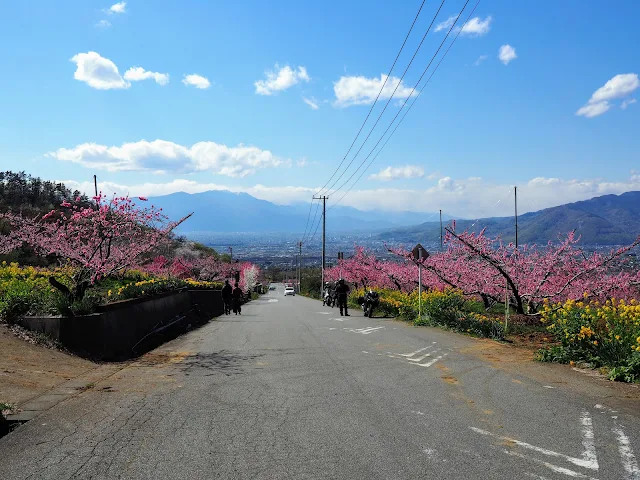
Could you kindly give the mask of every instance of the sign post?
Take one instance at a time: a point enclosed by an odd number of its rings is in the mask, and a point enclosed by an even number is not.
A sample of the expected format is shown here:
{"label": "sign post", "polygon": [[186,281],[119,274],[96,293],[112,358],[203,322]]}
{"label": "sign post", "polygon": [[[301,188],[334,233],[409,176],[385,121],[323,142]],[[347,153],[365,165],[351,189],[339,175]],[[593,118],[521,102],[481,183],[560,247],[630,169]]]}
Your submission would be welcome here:
{"label": "sign post", "polygon": [[418,284],[419,294],[419,318],[421,318],[421,295],[422,291],[421,270],[422,261],[429,257],[429,253],[423,248],[421,244],[417,244],[412,251],[412,255],[414,259],[418,265],[418,280],[419,286]]}

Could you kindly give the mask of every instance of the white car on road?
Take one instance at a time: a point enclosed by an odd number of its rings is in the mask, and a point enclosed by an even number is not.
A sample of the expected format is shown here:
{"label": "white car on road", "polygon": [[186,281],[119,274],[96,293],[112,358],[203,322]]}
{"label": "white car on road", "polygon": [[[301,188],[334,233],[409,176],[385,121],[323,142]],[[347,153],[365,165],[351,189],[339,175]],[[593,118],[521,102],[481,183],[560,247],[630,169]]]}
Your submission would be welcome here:
{"label": "white car on road", "polygon": [[284,294],[285,296],[290,295],[295,296],[295,291],[293,287],[286,286],[284,290]]}

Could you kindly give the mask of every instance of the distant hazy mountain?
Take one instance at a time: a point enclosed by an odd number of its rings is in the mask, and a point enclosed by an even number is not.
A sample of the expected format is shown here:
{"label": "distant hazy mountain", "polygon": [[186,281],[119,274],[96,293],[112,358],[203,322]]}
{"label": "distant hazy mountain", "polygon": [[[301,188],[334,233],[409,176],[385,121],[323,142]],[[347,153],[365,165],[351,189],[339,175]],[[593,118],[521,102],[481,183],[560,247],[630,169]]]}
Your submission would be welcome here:
{"label": "distant hazy mountain", "polygon": [[[314,218],[316,203],[309,216],[309,205],[280,206],[264,200],[260,200],[248,194],[218,190],[192,194],[181,192],[149,199],[150,203],[163,208],[163,212],[172,219],[176,219],[194,211],[193,216],[179,228],[179,232],[268,232],[303,233],[310,215],[309,224]],[[349,207],[336,206],[327,212],[327,230],[331,232],[374,231],[415,224],[428,218],[438,218],[437,214],[404,212],[363,211]],[[317,223],[321,217],[322,206],[315,217]]]}
{"label": "distant hazy mountain", "polygon": [[[555,241],[559,235],[563,235],[574,229],[579,234],[583,245],[619,245],[631,243],[640,233],[640,192],[636,191],[617,195],[607,195],[525,214],[518,217],[518,240],[520,244],[528,243],[545,244],[550,240]],[[440,228],[438,222],[426,222],[415,226],[389,230],[378,235],[378,239],[403,243],[426,242],[439,242]],[[514,217],[493,217],[477,221],[463,220],[456,221],[456,231],[468,229],[478,232],[484,227],[488,236],[494,237],[500,235],[505,242],[512,242],[515,238]]]}

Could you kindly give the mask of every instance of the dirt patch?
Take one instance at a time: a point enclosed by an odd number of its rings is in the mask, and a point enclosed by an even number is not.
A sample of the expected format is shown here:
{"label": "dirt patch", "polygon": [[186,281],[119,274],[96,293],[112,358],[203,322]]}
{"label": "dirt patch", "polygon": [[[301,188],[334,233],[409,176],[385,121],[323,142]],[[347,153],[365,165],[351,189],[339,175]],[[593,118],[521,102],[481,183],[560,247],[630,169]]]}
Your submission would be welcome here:
{"label": "dirt patch", "polygon": [[450,384],[457,384],[459,383],[457,379],[455,377],[448,375],[446,375],[441,377],[444,381]]}
{"label": "dirt patch", "polygon": [[27,340],[19,338],[10,331],[6,324],[0,324],[0,401],[19,405],[30,399],[40,395],[57,385],[95,368],[97,364],[74,356],[61,351],[34,344]]}

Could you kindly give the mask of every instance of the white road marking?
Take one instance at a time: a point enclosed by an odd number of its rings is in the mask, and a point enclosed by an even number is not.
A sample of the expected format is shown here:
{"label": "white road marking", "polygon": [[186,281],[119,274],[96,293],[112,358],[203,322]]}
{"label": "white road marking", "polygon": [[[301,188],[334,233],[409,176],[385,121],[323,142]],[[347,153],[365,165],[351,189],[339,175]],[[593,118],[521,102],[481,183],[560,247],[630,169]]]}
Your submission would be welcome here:
{"label": "white road marking", "polygon": [[555,389],[556,387],[551,386],[547,385],[545,385],[542,387],[549,389]]}
{"label": "white road marking", "polygon": [[582,437],[582,443],[584,450],[582,456],[583,460],[591,463],[592,467],[588,467],[597,471],[599,467],[596,452],[594,432],[592,419],[588,411],[583,411],[580,418]]}
{"label": "white road marking", "polygon": [[332,330],[337,330],[337,328],[336,327],[332,327],[328,329],[331,331]]}
{"label": "white road marking", "polygon": [[503,450],[503,452],[509,455],[515,456],[537,463],[546,467],[557,473],[561,473],[568,476],[576,478],[582,478],[592,480],[598,480],[593,478],[575,471],[546,462],[520,453],[507,450]]}
{"label": "white road marking", "polygon": [[398,354],[399,356],[404,357],[411,357],[428,349],[433,347],[433,345],[431,345],[426,347],[425,347],[415,351],[415,352],[410,353],[406,354]]}
{"label": "white road marking", "polygon": [[445,356],[449,355],[446,353],[442,355],[441,355],[426,363],[422,364],[415,364],[422,367],[427,367],[427,368],[431,366],[437,362]]}
{"label": "white road marking", "polygon": [[280,300],[276,299],[270,298],[272,299],[268,299],[267,303],[276,303]]}
{"label": "white road marking", "polygon": [[416,414],[424,416],[425,414],[425,413],[418,411],[413,411],[410,413],[416,413]]}
{"label": "white road marking", "polygon": [[626,475],[625,476],[625,480],[640,480],[640,469],[630,444],[630,441],[621,426],[616,422],[612,431],[616,435],[618,443],[618,449]]}
{"label": "white road marking", "polygon": [[604,410],[605,408],[604,406],[600,404],[597,404],[593,407],[600,410]]}
{"label": "white road marking", "polygon": [[369,327],[357,329],[351,328],[344,328],[344,330],[349,331],[355,333],[359,333],[364,335],[368,335],[369,334],[385,328],[384,326],[381,326],[377,327]]}
{"label": "white road marking", "polygon": [[366,351],[362,351],[362,353],[368,354],[370,352]]}
{"label": "white road marking", "polygon": [[330,312],[316,312],[316,313],[324,315],[329,315],[332,313]]}
{"label": "white road marking", "polygon": [[[477,433],[495,438],[515,444],[524,448],[532,450],[545,455],[563,459],[578,466],[594,470],[598,470],[598,465],[597,460],[585,459],[585,455],[587,452],[583,453],[583,458],[577,458],[566,455],[540,447],[529,444],[512,438],[500,436],[484,430],[474,427],[468,427],[473,431]],[[595,456],[595,451],[593,453]]]}
{"label": "white road marking", "polygon": [[419,362],[432,355],[440,351],[440,349],[437,349],[430,353],[428,353],[420,357],[413,359],[415,358],[407,358],[408,361],[417,362]]}
{"label": "white road marking", "polygon": [[330,320],[343,322],[345,320],[338,318],[330,318]]}

